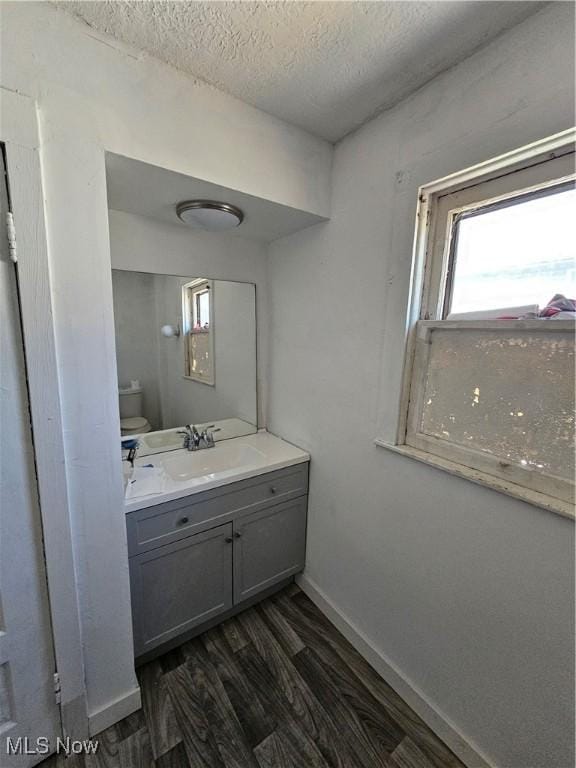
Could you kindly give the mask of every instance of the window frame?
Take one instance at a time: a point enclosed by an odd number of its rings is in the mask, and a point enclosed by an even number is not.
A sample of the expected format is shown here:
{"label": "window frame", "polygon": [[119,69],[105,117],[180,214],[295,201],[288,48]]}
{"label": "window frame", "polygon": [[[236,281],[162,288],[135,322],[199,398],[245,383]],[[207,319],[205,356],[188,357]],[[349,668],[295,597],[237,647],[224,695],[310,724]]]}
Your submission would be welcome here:
{"label": "window frame", "polygon": [[[439,451],[432,441],[411,439],[414,434],[414,412],[426,386],[421,356],[418,351],[422,341],[437,327],[457,329],[503,329],[521,333],[535,329],[555,331],[574,329],[574,323],[557,321],[549,326],[542,326],[543,321],[445,320],[444,315],[449,287],[448,272],[453,244],[451,238],[455,218],[463,212],[524,196],[532,190],[559,185],[573,179],[574,175],[549,179],[550,163],[574,152],[576,129],[571,129],[425,185],[419,188],[406,333],[406,340],[401,393],[396,434],[393,441],[376,438],[376,444],[512,496],[568,517],[574,518],[574,504],[565,500],[554,484],[531,482],[530,471],[514,466],[505,467],[505,462],[478,460],[479,452],[469,461],[464,458],[466,450],[451,451],[442,445]],[[516,191],[510,191],[510,182],[527,176],[538,179],[539,173],[543,178],[525,187],[514,184]],[[487,182],[494,186],[495,194],[485,199],[478,199],[478,188]],[[459,193],[463,203],[455,208],[451,203]],[[496,463],[503,465],[494,475]]]}
{"label": "window frame", "polygon": [[[527,201],[531,201],[560,194],[566,189],[574,189],[574,179],[557,183],[548,183],[540,185],[535,189],[529,189],[515,194],[502,196],[489,202],[467,206],[452,217],[451,226],[451,235],[447,258],[447,262],[442,313],[442,319],[447,321],[451,312],[454,292],[455,278],[457,263],[457,251],[459,243],[461,222],[496,211],[504,210]],[[557,160],[565,160],[567,155],[561,155]],[[513,176],[517,176],[518,172],[516,172]],[[482,186],[481,182],[478,186]]]}
{"label": "window frame", "polygon": [[[453,261],[455,223],[462,216],[481,209],[504,205],[512,200],[535,195],[549,189],[566,185],[574,178],[574,174],[550,178],[551,164],[560,172],[566,162],[566,157],[574,154],[574,146],[558,148],[558,154],[553,157],[547,151],[546,156],[519,166],[501,169],[499,173],[484,178],[480,175],[474,182],[471,178],[462,188],[450,188],[432,197],[429,202],[430,229],[426,244],[422,309],[419,320],[443,320],[447,299],[450,295]],[[487,198],[483,197],[481,187],[490,185],[491,193]]]}
{"label": "window frame", "polygon": [[[182,285],[182,306],[184,349],[184,371],[183,378],[192,381],[214,387],[216,374],[215,367],[215,337],[214,314],[214,286],[212,280],[205,278],[198,278]],[[189,336],[202,335],[208,337],[208,347],[211,361],[210,372],[208,376],[201,376],[191,371]],[[195,328],[195,320],[197,312],[197,296],[207,291],[210,295],[209,310],[209,329]]]}
{"label": "window frame", "polygon": [[[190,329],[190,333],[206,333],[211,331],[212,321],[212,313],[211,309],[212,303],[210,287],[206,280],[206,283],[198,287],[191,287],[189,290],[192,298],[190,302],[192,309],[192,321]],[[200,301],[200,297],[206,294],[209,296],[209,309],[208,313],[209,317],[208,324],[208,329],[204,326],[200,325],[199,319],[201,315]]]}

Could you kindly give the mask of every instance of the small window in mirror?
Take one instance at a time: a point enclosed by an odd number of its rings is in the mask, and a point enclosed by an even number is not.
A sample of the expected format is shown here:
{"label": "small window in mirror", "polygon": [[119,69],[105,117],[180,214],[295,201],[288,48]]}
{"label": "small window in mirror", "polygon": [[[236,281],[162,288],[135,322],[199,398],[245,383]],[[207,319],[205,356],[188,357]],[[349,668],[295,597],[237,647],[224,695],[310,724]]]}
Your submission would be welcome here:
{"label": "small window in mirror", "polygon": [[193,328],[194,331],[208,331],[210,327],[210,298],[209,285],[204,288],[193,292],[194,299],[193,304],[194,317]]}
{"label": "small window in mirror", "polygon": [[214,357],[213,320],[213,303],[212,298],[213,290],[211,281],[203,279],[198,279],[184,285],[182,290],[185,343],[184,348],[185,377],[210,385],[215,385]]}

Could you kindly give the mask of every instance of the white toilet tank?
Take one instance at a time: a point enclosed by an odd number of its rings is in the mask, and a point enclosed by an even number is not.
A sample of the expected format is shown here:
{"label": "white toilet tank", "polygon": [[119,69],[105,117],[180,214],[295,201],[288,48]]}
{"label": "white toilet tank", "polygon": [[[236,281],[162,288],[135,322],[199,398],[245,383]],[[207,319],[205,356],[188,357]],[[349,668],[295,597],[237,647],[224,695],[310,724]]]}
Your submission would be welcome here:
{"label": "white toilet tank", "polygon": [[119,389],[119,407],[121,420],[123,419],[136,417],[142,415],[142,404],[143,400],[142,387],[132,388]]}

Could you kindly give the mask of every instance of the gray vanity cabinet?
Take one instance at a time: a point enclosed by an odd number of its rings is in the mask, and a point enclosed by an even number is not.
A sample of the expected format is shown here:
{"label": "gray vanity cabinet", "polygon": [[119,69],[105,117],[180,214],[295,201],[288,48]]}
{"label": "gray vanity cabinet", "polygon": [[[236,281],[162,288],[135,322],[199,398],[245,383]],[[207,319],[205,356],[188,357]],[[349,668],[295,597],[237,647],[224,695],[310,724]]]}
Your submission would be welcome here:
{"label": "gray vanity cabinet", "polygon": [[135,655],[140,655],[209,620],[232,607],[232,524],[223,525],[130,558],[130,575],[134,633]]}
{"label": "gray vanity cabinet", "polygon": [[176,645],[219,619],[242,609],[243,605],[281,584],[304,568],[305,555],[308,478],[308,463],[296,465],[208,491],[127,513],[127,527],[135,656],[149,658],[167,645]]}
{"label": "gray vanity cabinet", "polygon": [[234,522],[234,603],[238,604],[265,589],[301,571],[304,567],[306,531],[307,496],[295,500],[267,508],[261,511],[242,518]]}

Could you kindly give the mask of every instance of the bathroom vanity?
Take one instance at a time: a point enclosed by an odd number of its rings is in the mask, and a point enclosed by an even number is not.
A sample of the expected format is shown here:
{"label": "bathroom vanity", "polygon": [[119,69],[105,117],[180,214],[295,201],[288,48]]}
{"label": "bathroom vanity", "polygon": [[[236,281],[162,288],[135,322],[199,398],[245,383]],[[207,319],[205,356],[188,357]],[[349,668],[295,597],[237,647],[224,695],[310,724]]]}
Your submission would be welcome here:
{"label": "bathroom vanity", "polygon": [[265,432],[221,442],[211,449],[192,453],[182,450],[138,460],[145,466],[152,457],[160,469],[163,489],[158,494],[129,499],[126,504],[126,515],[135,651],[138,661],[143,661],[180,643],[282,586],[304,567],[305,555],[309,454]]}
{"label": "bathroom vanity", "polygon": [[283,586],[304,568],[305,556],[309,454],[258,428],[256,286],[252,283],[212,279],[206,276],[158,274],[120,269],[112,269],[121,434],[129,440],[123,457],[132,459],[137,442],[137,455],[133,469],[124,461],[126,487],[125,502],[135,655],[139,663],[162,653]]}

